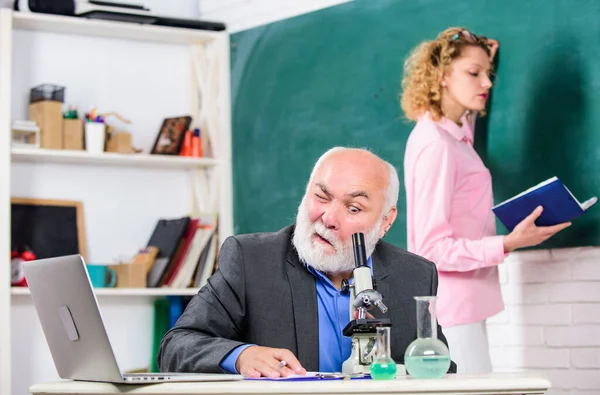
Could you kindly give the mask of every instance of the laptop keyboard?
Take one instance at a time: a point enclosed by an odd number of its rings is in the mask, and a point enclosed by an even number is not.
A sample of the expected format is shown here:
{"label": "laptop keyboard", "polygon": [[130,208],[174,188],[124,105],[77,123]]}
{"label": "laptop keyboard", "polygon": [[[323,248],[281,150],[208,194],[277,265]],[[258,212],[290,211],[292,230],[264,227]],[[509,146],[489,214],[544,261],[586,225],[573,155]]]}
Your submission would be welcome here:
{"label": "laptop keyboard", "polygon": [[168,381],[171,379],[168,377],[156,375],[148,374],[139,373],[141,374],[129,374],[123,375],[123,380],[126,382],[161,382]]}
{"label": "laptop keyboard", "polygon": [[184,376],[189,375],[194,373],[127,373],[122,375],[124,378],[139,379],[143,379],[164,380],[169,380],[169,377],[178,376]]}

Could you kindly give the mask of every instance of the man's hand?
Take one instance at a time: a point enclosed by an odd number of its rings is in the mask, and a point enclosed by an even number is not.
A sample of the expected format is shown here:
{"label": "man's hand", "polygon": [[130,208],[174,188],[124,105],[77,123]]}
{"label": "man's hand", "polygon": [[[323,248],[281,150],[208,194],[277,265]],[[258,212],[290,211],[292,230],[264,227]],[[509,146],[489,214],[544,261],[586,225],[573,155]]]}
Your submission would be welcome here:
{"label": "man's hand", "polygon": [[[240,353],[236,362],[236,370],[246,377],[257,378],[262,376],[271,378],[286,377],[294,374],[305,375],[306,371],[292,352],[286,349],[281,349],[257,346],[250,346]],[[283,360],[286,363],[282,364]]]}
{"label": "man's hand", "polygon": [[543,213],[543,209],[540,205],[528,216],[524,219],[515,227],[511,233],[504,237],[504,249],[506,253],[514,250],[520,248],[538,245],[555,234],[571,225],[570,222],[559,224],[553,226],[539,227],[535,225],[535,220]]}

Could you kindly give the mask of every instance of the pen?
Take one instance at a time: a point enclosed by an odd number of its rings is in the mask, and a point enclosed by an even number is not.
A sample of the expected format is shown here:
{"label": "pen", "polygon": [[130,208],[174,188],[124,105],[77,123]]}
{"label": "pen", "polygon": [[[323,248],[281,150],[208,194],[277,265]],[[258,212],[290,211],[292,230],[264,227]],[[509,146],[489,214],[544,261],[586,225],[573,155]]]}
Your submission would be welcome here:
{"label": "pen", "polygon": [[318,373],[317,372],[316,377],[320,379],[355,379],[368,378],[366,377],[368,376],[363,373],[343,373],[335,372],[333,373]]}
{"label": "pen", "polygon": [[278,370],[286,366],[287,366],[287,362],[285,360],[281,360],[277,366],[277,370]]}

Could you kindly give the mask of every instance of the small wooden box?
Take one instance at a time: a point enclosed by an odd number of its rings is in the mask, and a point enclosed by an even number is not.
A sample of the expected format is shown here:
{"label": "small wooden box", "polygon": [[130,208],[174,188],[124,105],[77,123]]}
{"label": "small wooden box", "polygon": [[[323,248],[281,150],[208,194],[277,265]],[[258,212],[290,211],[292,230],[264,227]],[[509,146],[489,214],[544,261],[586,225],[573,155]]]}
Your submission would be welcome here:
{"label": "small wooden box", "polygon": [[50,149],[63,149],[63,126],[62,103],[57,101],[44,100],[29,104],[29,113],[30,119],[36,122],[40,129],[40,147]]}
{"label": "small wooden box", "polygon": [[151,246],[141,249],[135,257],[133,263],[135,265],[143,265],[146,270],[146,276],[150,271],[153,264],[154,264],[159,251],[157,247],[153,246]]}
{"label": "small wooden box", "polygon": [[117,278],[115,287],[119,288],[145,288],[147,283],[146,281],[147,275],[146,269],[145,265],[141,264],[136,264],[133,263],[129,264],[125,264],[111,265],[110,267],[116,272]]}
{"label": "small wooden box", "polygon": [[108,141],[107,140],[106,152],[128,153],[132,153],[132,137],[130,133],[126,132],[114,132]]}
{"label": "small wooden box", "polygon": [[64,149],[71,150],[83,150],[83,128],[81,120],[77,119],[63,119],[63,143]]}

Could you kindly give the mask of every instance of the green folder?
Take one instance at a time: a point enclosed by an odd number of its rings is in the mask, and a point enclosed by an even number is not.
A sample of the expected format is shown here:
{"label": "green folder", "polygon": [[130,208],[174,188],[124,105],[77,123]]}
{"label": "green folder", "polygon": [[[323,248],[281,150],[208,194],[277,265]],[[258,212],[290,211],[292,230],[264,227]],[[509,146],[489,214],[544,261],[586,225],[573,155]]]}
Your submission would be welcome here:
{"label": "green folder", "polygon": [[162,338],[169,328],[169,308],[170,304],[168,298],[157,298],[154,304],[154,319],[153,340],[150,367],[149,372],[159,372],[157,360],[158,352]]}

